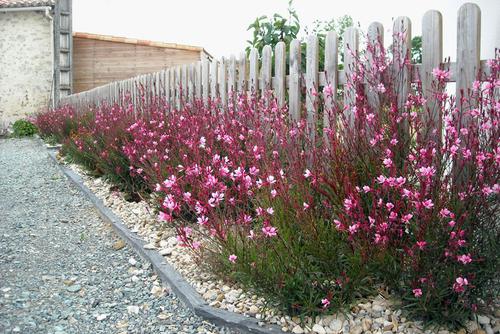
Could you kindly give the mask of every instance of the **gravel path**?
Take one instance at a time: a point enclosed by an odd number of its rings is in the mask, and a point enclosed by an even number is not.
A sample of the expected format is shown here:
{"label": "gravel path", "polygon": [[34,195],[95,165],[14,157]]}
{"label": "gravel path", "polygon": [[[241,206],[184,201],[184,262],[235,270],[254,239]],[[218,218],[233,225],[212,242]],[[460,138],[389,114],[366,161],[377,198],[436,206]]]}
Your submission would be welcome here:
{"label": "gravel path", "polygon": [[163,287],[148,264],[143,262],[132,250],[122,244],[108,225],[100,219],[90,202],[73,186],[50,160],[45,150],[38,141],[26,139],[0,140],[0,333],[107,333],[219,333],[221,330],[195,316],[167,287]]}

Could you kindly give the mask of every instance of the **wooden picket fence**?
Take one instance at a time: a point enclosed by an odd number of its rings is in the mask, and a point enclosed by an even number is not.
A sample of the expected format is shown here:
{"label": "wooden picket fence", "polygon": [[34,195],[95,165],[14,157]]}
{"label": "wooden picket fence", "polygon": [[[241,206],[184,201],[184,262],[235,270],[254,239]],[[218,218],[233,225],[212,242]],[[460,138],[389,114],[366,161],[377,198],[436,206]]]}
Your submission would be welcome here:
{"label": "wooden picket fence", "polygon": [[[299,119],[304,101],[308,124],[314,123],[317,117],[316,94],[302,94],[302,89],[306,88],[307,92],[319,91],[322,87],[328,84],[335,88],[344,89],[345,103],[349,104],[355,95],[345,84],[350,73],[355,56],[359,51],[359,30],[353,27],[346,30],[343,39],[345,47],[344,54],[344,70],[339,70],[339,41],[336,32],[327,33],[325,44],[324,69],[319,69],[319,48],[318,37],[313,35],[307,38],[306,53],[306,71],[302,74],[301,63],[301,43],[298,39],[291,42],[288,56],[284,42],[278,43],[274,49],[274,63],[272,46],[264,46],[261,56],[255,48],[251,50],[248,59],[244,51],[238,59],[234,56],[211,62],[204,60],[190,65],[168,68],[161,71],[107,84],[90,90],[61,98],[60,103],[77,107],[97,105],[104,101],[122,103],[124,94],[130,94],[132,103],[141,103],[142,98],[149,99],[153,97],[163,98],[173,107],[179,107],[181,100],[190,102],[197,99],[219,98],[221,104],[226,105],[230,96],[235,93],[250,92],[261,94],[271,89],[281,106],[287,103],[291,119]],[[480,8],[476,4],[466,3],[459,8],[457,20],[457,61],[449,64],[451,75],[450,81],[456,82],[456,92],[459,97],[461,91],[470,88],[479,71],[488,73],[486,61],[480,61],[480,43],[481,15]],[[431,9],[424,15],[422,23],[422,63],[413,65],[402,74],[403,82],[398,93],[402,101],[406,98],[411,82],[421,81],[426,99],[431,102],[431,89],[434,78],[431,73],[433,69],[443,64],[443,34],[441,13]],[[393,44],[398,46],[402,59],[409,54],[411,46],[411,23],[408,17],[399,17],[394,20],[393,31],[394,36],[404,36],[402,41]],[[384,29],[381,23],[375,22],[369,26],[367,36],[370,41],[383,40]],[[289,60],[287,69],[287,55]],[[274,75],[272,70],[274,64]]]}

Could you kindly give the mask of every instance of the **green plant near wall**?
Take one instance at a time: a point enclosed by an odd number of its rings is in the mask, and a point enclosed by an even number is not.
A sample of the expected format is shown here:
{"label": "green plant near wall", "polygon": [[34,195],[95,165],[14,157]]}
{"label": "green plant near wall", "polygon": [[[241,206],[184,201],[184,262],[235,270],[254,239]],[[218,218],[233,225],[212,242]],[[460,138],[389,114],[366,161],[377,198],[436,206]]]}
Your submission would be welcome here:
{"label": "green plant near wall", "polygon": [[13,136],[18,137],[23,137],[32,136],[37,133],[37,127],[33,124],[30,121],[21,119],[22,120],[17,120],[13,125]]}

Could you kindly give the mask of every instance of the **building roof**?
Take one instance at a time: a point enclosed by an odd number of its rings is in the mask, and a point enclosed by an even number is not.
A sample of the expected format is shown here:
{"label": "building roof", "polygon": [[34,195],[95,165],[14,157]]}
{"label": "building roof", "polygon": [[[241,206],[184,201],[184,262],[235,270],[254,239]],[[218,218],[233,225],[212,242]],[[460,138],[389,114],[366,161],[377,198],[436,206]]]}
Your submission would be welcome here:
{"label": "building roof", "polygon": [[202,47],[172,43],[168,43],[155,41],[143,40],[131,38],[113,36],[88,33],[80,32],[74,32],[73,35],[74,38],[81,38],[112,42],[123,43],[155,47],[176,49],[183,50],[202,52],[206,54],[209,58],[213,57]]}
{"label": "building roof", "polygon": [[54,6],[55,2],[55,0],[0,0],[0,8],[10,8],[29,7],[33,7],[50,6]]}

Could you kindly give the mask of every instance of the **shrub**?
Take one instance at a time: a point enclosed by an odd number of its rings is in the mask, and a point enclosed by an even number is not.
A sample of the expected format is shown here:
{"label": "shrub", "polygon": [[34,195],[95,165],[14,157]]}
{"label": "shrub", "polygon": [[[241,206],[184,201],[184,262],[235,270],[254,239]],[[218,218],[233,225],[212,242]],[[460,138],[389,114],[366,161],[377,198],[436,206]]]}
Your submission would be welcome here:
{"label": "shrub", "polygon": [[[329,116],[313,142],[304,120],[297,123],[289,122],[287,108],[280,108],[270,94],[260,99],[248,95],[232,96],[228,108],[221,108],[219,101],[184,103],[180,109],[168,112],[161,100],[139,106],[141,112],[135,113],[132,106],[102,105],[86,114],[79,114],[67,107],[38,116],[44,132],[57,134],[64,138],[66,152],[131,191],[146,187],[155,194],[160,220],[176,227],[180,241],[223,277],[247,284],[289,313],[303,316],[334,312],[348,305],[356,298],[367,296],[383,285],[400,296],[409,315],[435,322],[458,326],[482,304],[498,297],[498,288],[494,281],[498,267],[498,207],[500,150],[498,146],[500,102],[493,92],[499,85],[500,55],[488,62],[490,76],[484,84],[475,83],[473,91],[464,93],[458,100],[443,91],[448,72],[443,69],[435,69],[435,101],[439,117],[435,118],[417,83],[402,102],[398,95],[400,72],[394,71],[397,55],[387,55],[380,45],[369,45],[370,68],[360,56],[347,83],[357,93],[354,104],[345,106],[333,100],[334,90],[327,85],[320,96],[320,110]],[[366,92],[376,92],[375,102]],[[399,71],[411,62],[406,58]]]}
{"label": "shrub", "polygon": [[23,137],[32,136],[37,133],[37,127],[32,123],[30,121],[21,119],[14,122],[13,127],[13,135],[17,137]]}

